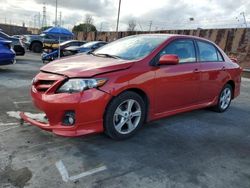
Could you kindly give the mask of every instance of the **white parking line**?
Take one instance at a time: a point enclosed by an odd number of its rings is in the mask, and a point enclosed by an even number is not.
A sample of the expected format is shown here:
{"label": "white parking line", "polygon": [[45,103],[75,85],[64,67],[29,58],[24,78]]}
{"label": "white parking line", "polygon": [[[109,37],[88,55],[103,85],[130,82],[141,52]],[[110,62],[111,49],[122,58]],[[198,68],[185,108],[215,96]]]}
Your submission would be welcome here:
{"label": "white parking line", "polygon": [[4,126],[17,125],[19,123],[0,123],[0,126]]}
{"label": "white parking line", "polygon": [[105,166],[103,166],[96,168],[93,169],[85,172],[79,173],[81,174],[75,175],[70,177],[66,168],[61,160],[60,160],[55,163],[57,164],[55,164],[58,170],[62,177],[62,180],[65,182],[72,181],[91,175],[105,170],[108,168]]}
{"label": "white parking line", "polygon": [[12,103],[17,104],[22,104],[31,103],[31,101],[15,101]]}
{"label": "white parking line", "polygon": [[18,104],[24,104],[31,103],[31,101],[15,101],[13,102],[16,108],[19,108]]}
{"label": "white parking line", "polygon": [[62,161],[61,160],[56,162],[56,166],[58,170],[62,177],[62,180],[66,182],[68,182],[69,178],[69,175],[67,170]]}
{"label": "white parking line", "polygon": [[4,129],[0,131],[0,134],[12,129],[18,128],[20,126],[15,126],[13,127],[9,127],[11,128]]}

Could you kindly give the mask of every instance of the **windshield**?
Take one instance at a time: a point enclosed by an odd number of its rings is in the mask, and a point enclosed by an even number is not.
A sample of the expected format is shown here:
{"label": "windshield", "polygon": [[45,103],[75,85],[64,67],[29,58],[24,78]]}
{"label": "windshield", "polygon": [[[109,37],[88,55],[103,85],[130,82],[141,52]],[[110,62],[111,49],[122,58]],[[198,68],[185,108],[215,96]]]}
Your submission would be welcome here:
{"label": "windshield", "polygon": [[94,55],[102,54],[106,54],[114,56],[119,57],[122,59],[129,60],[135,60],[140,59],[148,55],[157,47],[167,39],[170,37],[167,35],[135,35],[129,37],[123,38],[106,45],[103,47],[99,49],[94,52]]}
{"label": "windshield", "polygon": [[87,42],[87,43],[82,45],[81,47],[88,48],[90,48],[94,45],[98,43],[99,42],[94,41],[96,42]]}

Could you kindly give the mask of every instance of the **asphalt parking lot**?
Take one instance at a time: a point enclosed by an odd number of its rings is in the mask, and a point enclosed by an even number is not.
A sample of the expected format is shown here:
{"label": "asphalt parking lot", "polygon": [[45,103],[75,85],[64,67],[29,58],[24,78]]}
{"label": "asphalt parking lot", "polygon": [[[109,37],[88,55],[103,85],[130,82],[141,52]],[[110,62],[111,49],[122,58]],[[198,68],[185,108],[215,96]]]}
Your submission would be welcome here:
{"label": "asphalt parking lot", "polygon": [[206,109],[181,114],[157,121],[149,123],[143,127],[135,137],[124,141],[114,141],[101,134],[75,138],[60,137],[26,124],[21,125],[18,119],[13,116],[19,111],[39,113],[32,105],[29,93],[29,87],[32,79],[42,65],[39,55],[29,53],[23,57],[18,57],[16,65],[4,66],[0,67],[0,178],[0,187],[85,187],[144,187],[154,187],[199,188],[218,187],[233,188],[237,187],[250,188],[250,79],[243,79],[240,97],[233,101],[229,110],[222,114],[216,113]]}

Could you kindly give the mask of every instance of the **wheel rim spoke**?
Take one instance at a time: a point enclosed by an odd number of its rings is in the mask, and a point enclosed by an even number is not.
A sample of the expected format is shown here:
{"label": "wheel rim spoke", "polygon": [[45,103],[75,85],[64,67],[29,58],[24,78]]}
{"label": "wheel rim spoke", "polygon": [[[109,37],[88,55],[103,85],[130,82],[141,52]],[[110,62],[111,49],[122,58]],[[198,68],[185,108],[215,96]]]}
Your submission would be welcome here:
{"label": "wheel rim spoke", "polygon": [[128,100],[128,104],[127,109],[128,112],[131,112],[133,106],[135,101],[133,100]]}
{"label": "wheel rim spoke", "polygon": [[128,120],[127,123],[129,132],[130,130],[131,132],[134,128],[135,127],[131,120]]}
{"label": "wheel rim spoke", "polygon": [[116,110],[115,114],[118,115],[122,116],[123,118],[125,116],[125,112],[120,109],[122,108],[118,107]]}
{"label": "wheel rim spoke", "polygon": [[119,123],[120,124],[116,125],[116,129],[120,131],[122,131],[122,127],[125,125],[126,121],[124,118],[122,118]]}
{"label": "wheel rim spoke", "polygon": [[141,116],[141,111],[138,110],[136,111],[132,113],[131,112],[132,117],[136,117]]}

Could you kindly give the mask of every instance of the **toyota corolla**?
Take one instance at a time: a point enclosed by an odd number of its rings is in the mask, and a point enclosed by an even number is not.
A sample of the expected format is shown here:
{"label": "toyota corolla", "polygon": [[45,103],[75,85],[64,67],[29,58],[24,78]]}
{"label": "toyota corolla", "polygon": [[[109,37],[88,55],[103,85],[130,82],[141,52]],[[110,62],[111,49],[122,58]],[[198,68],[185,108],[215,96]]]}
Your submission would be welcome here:
{"label": "toyota corolla", "polygon": [[150,34],[130,36],[120,39],[105,46],[88,55],[80,55],[55,61],[41,68],[40,72],[33,80],[31,92],[34,104],[46,114],[47,123],[30,118],[24,113],[20,114],[23,119],[31,124],[59,135],[68,136],[78,136],[91,133],[104,132],[113,139],[125,139],[135,134],[142,126],[146,122],[166,117],[171,115],[196,109],[210,107],[219,112],[227,111],[232,99],[236,98],[240,93],[241,69],[239,65],[233,61],[214,43],[205,39],[191,36],[159,34]]}

